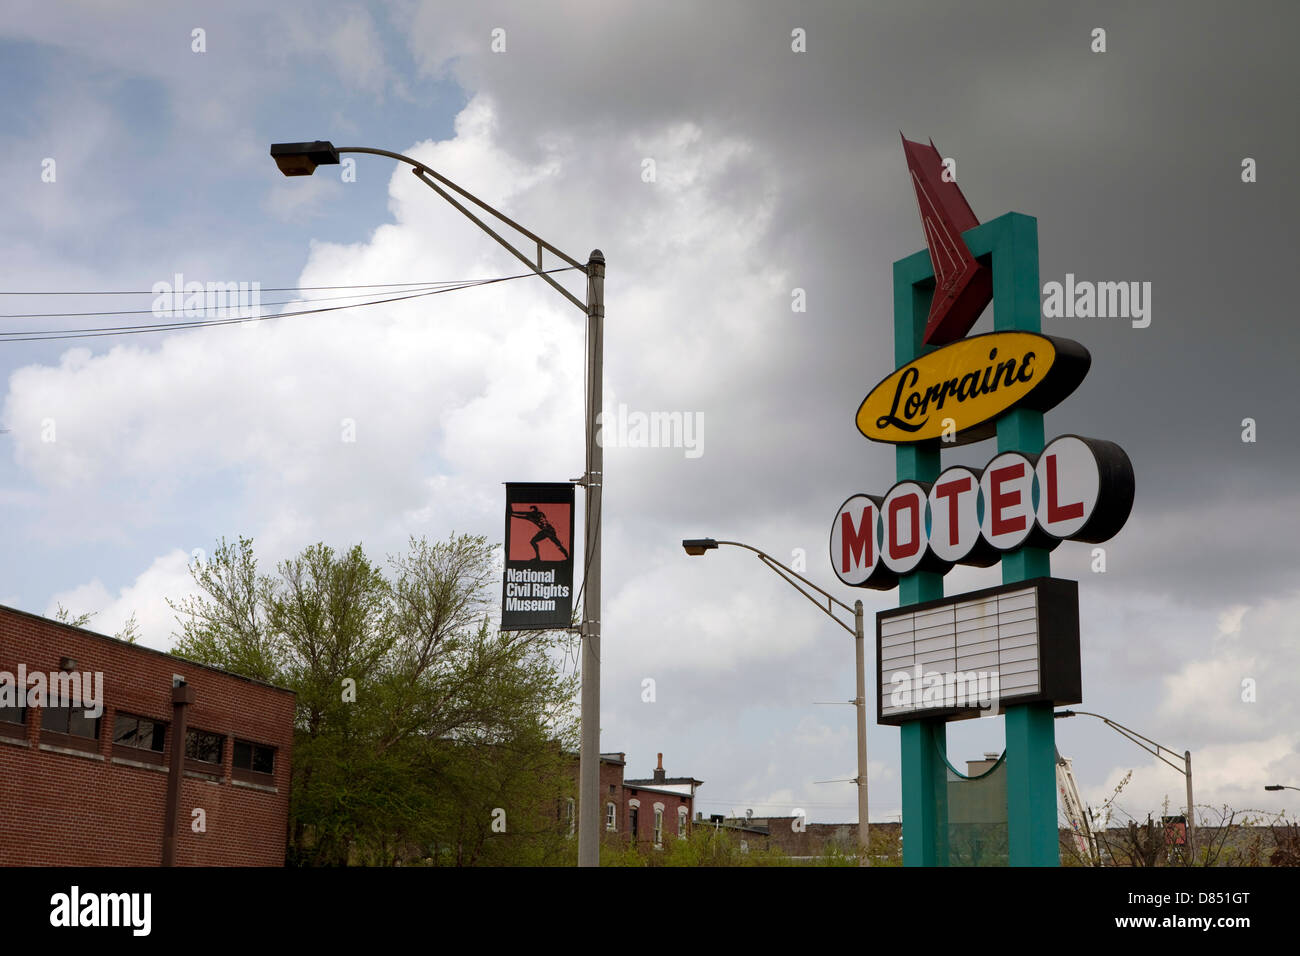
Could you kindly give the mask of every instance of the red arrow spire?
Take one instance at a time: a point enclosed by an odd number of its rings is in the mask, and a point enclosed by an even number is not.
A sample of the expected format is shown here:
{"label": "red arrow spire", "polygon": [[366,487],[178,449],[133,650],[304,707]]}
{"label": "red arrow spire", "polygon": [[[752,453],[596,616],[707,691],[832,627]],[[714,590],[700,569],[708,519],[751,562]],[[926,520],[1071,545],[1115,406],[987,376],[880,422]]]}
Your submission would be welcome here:
{"label": "red arrow spire", "polygon": [[929,146],[902,139],[908,167],[915,190],[920,214],[936,280],[936,287],[924,335],[925,345],[942,345],[965,337],[993,296],[990,271],[975,259],[962,238],[963,232],[978,225],[978,221],[955,181],[944,181],[942,159],[932,141]]}

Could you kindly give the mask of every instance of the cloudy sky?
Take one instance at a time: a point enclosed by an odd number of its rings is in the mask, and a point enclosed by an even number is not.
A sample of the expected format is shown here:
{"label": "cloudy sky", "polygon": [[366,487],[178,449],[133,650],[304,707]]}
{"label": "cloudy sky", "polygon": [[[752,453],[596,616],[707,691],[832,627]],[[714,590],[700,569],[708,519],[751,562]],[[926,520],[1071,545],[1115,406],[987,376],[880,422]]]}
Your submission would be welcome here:
{"label": "cloudy sky", "polygon": [[[981,221],[1012,211],[1037,216],[1042,279],[1150,282],[1150,327],[1119,319],[1044,318],[1043,331],[1081,341],[1094,356],[1090,376],[1046,421],[1047,434],[1080,433],[1121,443],[1134,462],[1138,493],[1128,526],[1107,545],[1107,572],[1091,571],[1091,545],[1065,543],[1052,555],[1052,573],[1080,581],[1085,706],[1194,756],[1198,805],[1300,810],[1263,784],[1300,784],[1300,498],[1292,274],[1297,253],[1295,10],[1288,4],[1024,4],[716,2],[698,3],[193,3],[9,0],[0,16],[1,331],[128,325],[150,316],[29,318],[30,314],[149,310],[156,282],[259,282],[262,289],[479,279],[518,273],[519,263],[394,162],[372,156],[301,179],[281,178],[267,154],[270,142],[324,139],[414,155],[583,262],[595,246],[608,257],[605,408],[686,413],[697,427],[693,448],[606,448],[601,749],[628,753],[629,775],[648,776],[660,751],[669,773],[704,779],[698,809],[856,820],[854,787],[855,757],[852,707],[854,679],[852,639],[743,551],[686,558],[679,540],[708,534],[760,546],[874,615],[898,595],[840,587],[826,557],[831,517],[850,493],[883,493],[893,481],[894,453],[856,433],[856,407],[892,366],[892,263],[924,245],[898,136],[936,141]],[[170,647],[175,622],[164,600],[188,593],[190,555],[223,537],[251,536],[266,567],[318,540],[383,557],[415,535],[475,532],[501,539],[502,481],[566,480],[582,472],[583,320],[577,310],[535,278],[379,306],[165,334],[0,343],[0,497],[7,543],[0,556],[0,603],[38,613],[97,611],[94,627],[112,634],[134,612],[150,646]],[[1079,717],[1056,728],[1088,802],[1099,803],[1131,768],[1120,805],[1135,816],[1183,802],[1183,779],[1096,721]],[[869,727],[872,820],[899,818],[898,730]],[[949,725],[950,760],[956,765],[1004,745],[1001,719]],[[999,569],[957,569],[944,580],[948,595],[1000,583]],[[944,457],[981,466],[994,452],[990,441]],[[295,293],[263,292],[263,303],[294,302]]]}

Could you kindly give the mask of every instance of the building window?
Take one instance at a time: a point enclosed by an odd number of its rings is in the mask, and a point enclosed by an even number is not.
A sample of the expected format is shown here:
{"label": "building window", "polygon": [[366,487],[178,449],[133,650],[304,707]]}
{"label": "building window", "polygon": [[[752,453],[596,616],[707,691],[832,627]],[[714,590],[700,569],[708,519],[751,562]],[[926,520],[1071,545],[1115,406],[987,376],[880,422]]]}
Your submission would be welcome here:
{"label": "building window", "polygon": [[13,705],[11,706],[0,706],[0,736],[18,739],[25,739],[26,734],[25,719],[26,710],[23,706]]}
{"label": "building window", "polygon": [[639,827],[639,806],[631,806],[629,813],[629,827],[633,840],[637,839]]}
{"label": "building window", "polygon": [[606,830],[611,831],[616,830],[616,806],[614,802],[608,802],[606,806],[606,818],[605,822]]}
{"label": "building window", "polygon": [[0,706],[0,722],[20,724],[23,724],[25,720],[25,708],[18,705],[13,705],[9,706]]}
{"label": "building window", "polygon": [[160,721],[127,713],[118,712],[115,716],[113,727],[113,755],[116,759],[142,762],[161,767],[164,763],[164,755],[166,740],[166,724]]}
{"label": "building window", "polygon": [[657,848],[662,846],[663,815],[663,811],[662,807],[656,806],[654,813],[654,844]]}
{"label": "building window", "polygon": [[165,724],[151,719],[123,713],[119,713],[114,717],[114,746],[127,747],[161,754],[165,749],[166,729]]}
{"label": "building window", "polygon": [[187,760],[205,764],[221,765],[223,760],[224,742],[224,736],[200,730],[188,730],[186,740],[186,756]]}
{"label": "building window", "polygon": [[678,836],[684,838],[687,834],[687,830],[688,812],[687,808],[683,806],[678,808]]}
{"label": "building window", "polygon": [[84,707],[68,705],[44,707],[42,717],[42,729],[45,730],[93,740],[98,739],[100,718],[90,716]]}
{"label": "building window", "polygon": [[570,797],[566,799],[566,813],[568,825],[568,836],[571,837],[575,834],[575,799]]}
{"label": "building window", "polygon": [[[274,771],[275,748],[237,739],[236,738],[232,755],[232,768],[270,776]],[[220,762],[220,752],[219,748],[216,762]]]}

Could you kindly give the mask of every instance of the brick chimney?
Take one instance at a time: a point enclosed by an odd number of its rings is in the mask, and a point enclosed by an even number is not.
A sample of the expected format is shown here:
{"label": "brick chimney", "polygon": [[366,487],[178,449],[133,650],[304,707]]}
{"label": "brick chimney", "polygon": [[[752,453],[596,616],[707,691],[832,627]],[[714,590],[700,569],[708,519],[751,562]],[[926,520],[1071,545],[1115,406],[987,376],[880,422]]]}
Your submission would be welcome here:
{"label": "brick chimney", "polygon": [[662,762],[663,754],[658,752],[658,765],[653,778],[655,783],[662,783],[665,779],[665,773]]}

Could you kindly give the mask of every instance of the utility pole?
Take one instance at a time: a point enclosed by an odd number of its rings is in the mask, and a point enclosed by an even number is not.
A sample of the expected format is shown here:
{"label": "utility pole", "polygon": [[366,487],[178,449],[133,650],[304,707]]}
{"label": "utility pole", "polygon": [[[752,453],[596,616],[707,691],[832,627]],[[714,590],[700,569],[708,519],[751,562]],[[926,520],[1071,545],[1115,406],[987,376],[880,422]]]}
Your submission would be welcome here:
{"label": "utility pole", "polygon": [[[683,547],[688,555],[699,556],[722,545],[739,547],[753,552],[761,561],[802,594],[843,629],[854,635],[856,660],[856,697],[853,702],[857,708],[857,745],[858,775],[854,780],[858,789],[858,810],[859,866],[870,866],[868,807],[864,627],[863,603],[858,599],[852,608],[792,569],[761,550],[740,542],[715,540],[711,538],[683,539]],[[836,607],[854,615],[854,627],[850,628],[836,611]]]}
{"label": "utility pole", "polygon": [[[580,866],[598,866],[601,811],[599,789],[600,614],[601,504],[603,481],[603,450],[598,439],[598,417],[603,405],[603,343],[605,258],[599,248],[592,251],[585,266],[444,176],[415,159],[387,150],[369,147],[335,147],[329,140],[271,145],[271,156],[285,176],[311,175],[319,165],[338,165],[341,152],[380,155],[409,165],[414,175],[534,272],[587,316],[587,389],[585,415],[586,472],[578,482],[586,491],[584,594],[581,627],[581,732],[578,825]],[[543,264],[546,252],[588,275],[587,298],[584,302],[556,281]],[[459,200],[457,195],[526,239],[527,243],[511,242]]]}
{"label": "utility pole", "polygon": [[856,658],[857,760],[859,771],[858,784],[859,845],[866,858],[860,859],[860,865],[869,865],[870,854],[868,808],[868,785],[866,727],[865,653],[864,645],[863,606],[862,600],[856,600],[854,605]]}
{"label": "utility pole", "polygon": [[578,866],[599,866],[600,814],[599,776],[601,588],[601,517],[603,474],[603,450],[597,420],[603,405],[603,345],[605,261],[602,251],[592,250],[588,263],[587,326],[588,350],[587,359],[585,512],[584,530],[585,546],[582,616],[581,691],[581,725]]}

